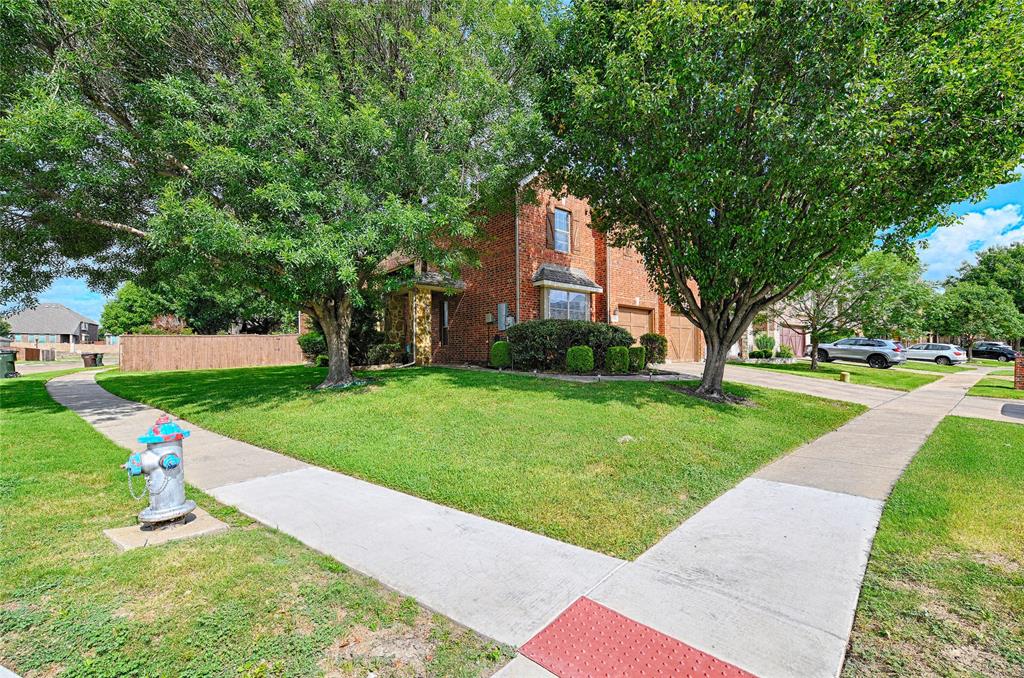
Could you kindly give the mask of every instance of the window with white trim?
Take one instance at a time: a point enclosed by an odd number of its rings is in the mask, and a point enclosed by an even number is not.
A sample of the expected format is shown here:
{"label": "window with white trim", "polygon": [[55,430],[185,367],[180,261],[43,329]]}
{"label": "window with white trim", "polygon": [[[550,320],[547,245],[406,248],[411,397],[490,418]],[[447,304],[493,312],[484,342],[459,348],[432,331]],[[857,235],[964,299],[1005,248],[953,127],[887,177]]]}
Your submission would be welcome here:
{"label": "window with white trim", "polygon": [[571,247],[571,212],[557,208],[554,211],[554,222],[553,226],[554,238],[554,248],[556,251],[568,253]]}
{"label": "window with white trim", "polygon": [[546,318],[576,320],[590,320],[590,315],[590,293],[550,289],[547,291]]}

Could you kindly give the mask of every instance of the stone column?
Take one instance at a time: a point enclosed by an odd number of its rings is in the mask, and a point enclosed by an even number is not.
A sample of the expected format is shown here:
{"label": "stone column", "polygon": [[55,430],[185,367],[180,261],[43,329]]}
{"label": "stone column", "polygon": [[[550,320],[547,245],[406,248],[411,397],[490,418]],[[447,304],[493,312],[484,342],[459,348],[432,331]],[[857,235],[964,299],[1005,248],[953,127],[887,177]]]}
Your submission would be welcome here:
{"label": "stone column", "polygon": [[431,339],[431,290],[417,287],[412,291],[413,322],[414,328],[415,362],[419,365],[431,365],[432,344]]}
{"label": "stone column", "polygon": [[1014,384],[1015,389],[1024,390],[1024,355],[1022,355],[1017,357],[1015,361]]}

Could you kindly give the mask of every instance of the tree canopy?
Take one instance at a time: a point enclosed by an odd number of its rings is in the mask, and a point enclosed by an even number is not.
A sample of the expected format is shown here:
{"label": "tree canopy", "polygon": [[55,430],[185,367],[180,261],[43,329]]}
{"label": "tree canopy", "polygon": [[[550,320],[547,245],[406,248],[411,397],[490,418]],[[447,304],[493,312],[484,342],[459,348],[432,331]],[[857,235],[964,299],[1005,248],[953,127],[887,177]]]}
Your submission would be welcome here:
{"label": "tree canopy", "polygon": [[532,105],[537,47],[545,34],[537,6],[527,0],[317,0],[214,2],[210,0],[56,0],[46,3],[17,0],[5,5],[0,41],[5,67],[0,86],[0,185],[3,298],[27,301],[56,276],[78,274],[101,286],[160,264],[196,275],[218,288],[254,290],[271,301],[310,313],[325,330],[331,360],[326,386],[350,382],[346,339],[352,310],[383,284],[383,261],[397,253],[453,269],[472,256],[467,244],[485,211],[512,197],[511,187],[536,164],[534,148],[543,135]]}
{"label": "tree canopy", "polygon": [[[577,0],[562,24],[542,101],[556,144],[550,158],[552,184],[590,199],[595,227],[609,232],[615,244],[634,246],[643,255],[652,283],[705,333],[708,359],[699,392],[720,398],[725,356],[759,311],[787,297],[812,275],[860,257],[874,242],[892,250],[906,249],[914,237],[951,219],[941,208],[950,203],[980,196],[988,187],[1011,180],[1024,150],[1024,37],[1021,0],[998,0],[955,3],[892,3],[879,0],[843,0],[827,3],[786,0],[659,2]],[[695,280],[699,296],[687,285]]]}
{"label": "tree canopy", "polygon": [[925,315],[934,295],[932,287],[921,279],[922,267],[913,257],[874,250],[852,264],[830,268],[810,279],[791,296],[772,309],[782,325],[810,333],[812,369],[817,368],[817,347],[825,336],[851,334],[859,331],[866,336],[883,337],[917,336],[927,328]]}
{"label": "tree canopy", "polygon": [[1009,246],[988,248],[980,252],[975,263],[966,263],[959,268],[959,280],[984,285],[992,285],[1002,288],[1011,295],[1018,309],[1024,314],[1024,243],[1017,243]]}
{"label": "tree canopy", "polygon": [[959,282],[947,287],[942,295],[937,298],[929,310],[928,321],[935,332],[942,335],[961,337],[967,346],[970,356],[970,346],[975,340],[985,338],[995,339],[1016,338],[1024,335],[1024,316],[1017,309],[1010,294],[1002,288],[992,285],[981,285],[971,282]]}

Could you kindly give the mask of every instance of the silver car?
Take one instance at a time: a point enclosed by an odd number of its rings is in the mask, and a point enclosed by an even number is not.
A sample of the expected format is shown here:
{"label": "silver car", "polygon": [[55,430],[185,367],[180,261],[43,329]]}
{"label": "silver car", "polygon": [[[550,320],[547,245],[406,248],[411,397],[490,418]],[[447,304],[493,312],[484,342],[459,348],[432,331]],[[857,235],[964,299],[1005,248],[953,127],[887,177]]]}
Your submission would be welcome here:
{"label": "silver car", "polygon": [[910,346],[906,350],[908,359],[934,362],[941,365],[951,365],[967,362],[966,350],[956,345],[943,343],[923,343]]}
{"label": "silver car", "polygon": [[892,340],[855,337],[819,345],[818,352],[818,360],[830,363],[834,360],[844,360],[866,362],[870,367],[884,369],[906,362],[907,358],[906,352],[900,343]]}

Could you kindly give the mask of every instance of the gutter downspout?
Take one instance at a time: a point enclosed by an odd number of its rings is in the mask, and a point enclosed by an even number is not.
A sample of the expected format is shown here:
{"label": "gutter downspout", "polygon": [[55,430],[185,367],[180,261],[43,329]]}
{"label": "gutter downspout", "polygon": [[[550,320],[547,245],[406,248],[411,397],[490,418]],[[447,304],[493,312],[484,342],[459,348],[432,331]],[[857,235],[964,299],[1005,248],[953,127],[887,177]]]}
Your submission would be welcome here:
{"label": "gutter downspout", "polygon": [[520,301],[521,297],[520,288],[520,254],[519,235],[520,213],[520,188],[518,185],[515,191],[514,206],[514,264],[515,294],[515,322],[519,323],[521,319]]}
{"label": "gutter downspout", "polygon": [[605,288],[606,310],[606,322],[612,325],[612,303],[611,299],[612,287],[611,283],[612,281],[610,261],[610,247],[608,241],[607,234],[605,234],[605,245],[606,271]]}

